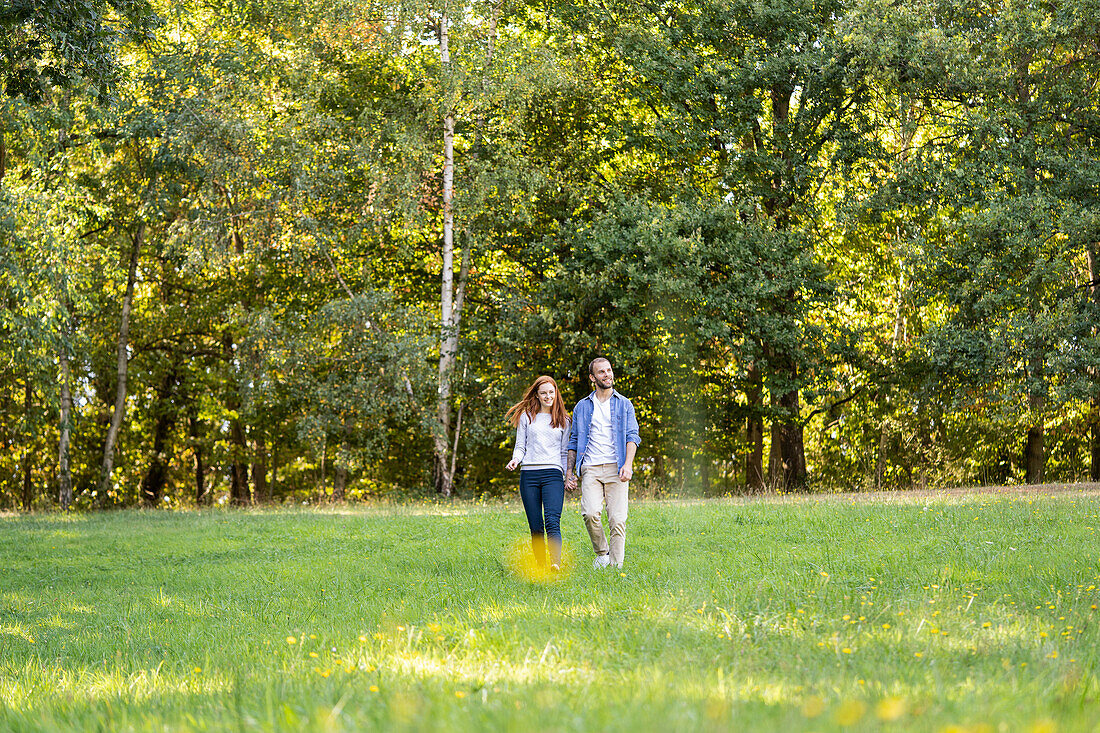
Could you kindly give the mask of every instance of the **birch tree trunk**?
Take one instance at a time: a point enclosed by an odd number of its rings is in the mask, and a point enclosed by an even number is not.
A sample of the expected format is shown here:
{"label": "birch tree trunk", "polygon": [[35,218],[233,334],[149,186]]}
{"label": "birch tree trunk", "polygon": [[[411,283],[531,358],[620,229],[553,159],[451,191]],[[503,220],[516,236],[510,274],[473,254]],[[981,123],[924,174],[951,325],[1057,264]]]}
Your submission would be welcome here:
{"label": "birch tree trunk", "polygon": [[145,223],[140,220],[132,239],[132,246],[129,260],[126,290],[123,299],[117,351],[117,381],[115,406],[105,442],[104,453],[101,470],[100,497],[106,496],[111,484],[117,438],[124,415],[127,390],[129,323],[136,277],[137,262],[145,231]]}
{"label": "birch tree trunk", "polygon": [[440,55],[447,109],[444,120],[443,138],[444,146],[443,177],[443,233],[441,277],[440,352],[438,379],[437,425],[434,436],[434,467],[436,491],[446,496],[453,494],[453,478],[448,469],[448,441],[450,430],[451,392],[451,377],[455,356],[451,347],[453,332],[453,237],[454,225],[453,202],[454,152],[454,113],[451,106],[450,85],[452,72],[449,48],[448,10],[445,2],[439,25]]}
{"label": "birch tree trunk", "polygon": [[[456,421],[452,436],[452,381],[458,349],[465,289],[469,274],[473,238],[468,231],[457,280],[454,271],[454,140],[455,120],[454,116],[448,6],[445,1],[439,24],[440,54],[446,110],[443,128],[444,155],[443,178],[443,228],[440,324],[440,355],[438,381],[437,423],[434,435],[434,457],[433,474],[437,492],[449,497],[453,493],[461,418]],[[497,2],[490,17],[484,71],[481,82],[483,92],[487,89],[489,69],[492,63],[497,35],[497,27],[502,4]],[[477,120],[475,149],[480,145],[485,120],[483,115]]]}

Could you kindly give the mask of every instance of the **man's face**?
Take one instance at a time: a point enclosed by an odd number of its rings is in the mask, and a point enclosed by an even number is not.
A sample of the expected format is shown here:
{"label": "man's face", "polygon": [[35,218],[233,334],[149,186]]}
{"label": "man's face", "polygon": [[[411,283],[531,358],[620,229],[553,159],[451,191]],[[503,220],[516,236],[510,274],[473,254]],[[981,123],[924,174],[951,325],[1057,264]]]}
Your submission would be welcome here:
{"label": "man's face", "polygon": [[592,378],[596,386],[601,389],[612,389],[614,382],[614,375],[612,367],[609,361],[605,360],[601,360],[592,365]]}

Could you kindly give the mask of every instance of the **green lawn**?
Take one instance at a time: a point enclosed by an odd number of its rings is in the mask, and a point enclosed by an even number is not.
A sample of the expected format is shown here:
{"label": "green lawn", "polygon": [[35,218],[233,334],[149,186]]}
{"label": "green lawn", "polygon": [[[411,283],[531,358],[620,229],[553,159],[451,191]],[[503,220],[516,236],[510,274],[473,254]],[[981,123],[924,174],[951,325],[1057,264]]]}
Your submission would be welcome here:
{"label": "green lawn", "polygon": [[637,502],[631,507],[625,572],[590,570],[590,552],[574,499],[562,520],[573,563],[552,583],[527,579],[513,570],[508,556],[526,528],[518,503],[271,511],[133,512],[0,518],[0,730],[299,730],[424,729],[589,730],[1095,730],[1100,723],[1099,496],[981,495],[869,501],[848,498],[692,503]]}

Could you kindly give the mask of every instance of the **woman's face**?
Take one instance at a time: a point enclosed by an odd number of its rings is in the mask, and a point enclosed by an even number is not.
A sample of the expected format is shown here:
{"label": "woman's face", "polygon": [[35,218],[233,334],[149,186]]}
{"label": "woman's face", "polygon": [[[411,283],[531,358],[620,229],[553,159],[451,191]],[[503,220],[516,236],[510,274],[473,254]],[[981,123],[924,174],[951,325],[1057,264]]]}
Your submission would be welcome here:
{"label": "woman's face", "polygon": [[539,386],[537,394],[541,405],[545,408],[551,408],[554,402],[556,391],[554,385],[549,382],[545,382]]}

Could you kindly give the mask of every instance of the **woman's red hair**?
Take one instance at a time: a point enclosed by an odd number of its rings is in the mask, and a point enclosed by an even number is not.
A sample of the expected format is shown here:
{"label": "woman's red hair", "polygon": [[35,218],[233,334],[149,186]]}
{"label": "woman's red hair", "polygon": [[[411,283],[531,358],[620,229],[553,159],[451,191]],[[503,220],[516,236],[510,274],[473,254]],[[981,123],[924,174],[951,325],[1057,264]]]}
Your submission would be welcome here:
{"label": "woman's red hair", "polygon": [[554,387],[555,397],[550,411],[551,427],[567,429],[569,425],[569,417],[556,382],[552,377],[544,375],[538,377],[535,381],[524,393],[522,399],[511,407],[506,414],[506,420],[511,423],[514,427],[518,427],[523,414],[527,414],[529,421],[534,419],[535,415],[540,411],[541,406],[538,395],[539,388],[545,383],[549,383]]}

